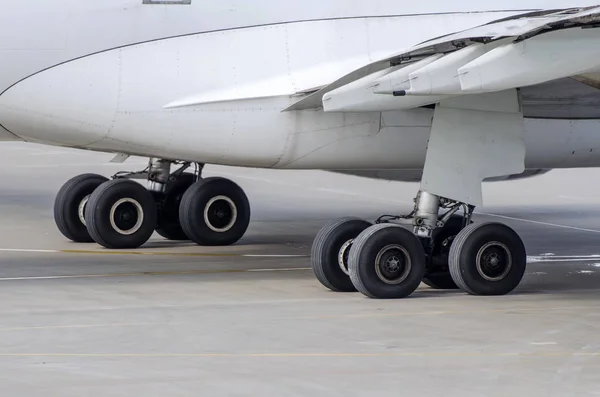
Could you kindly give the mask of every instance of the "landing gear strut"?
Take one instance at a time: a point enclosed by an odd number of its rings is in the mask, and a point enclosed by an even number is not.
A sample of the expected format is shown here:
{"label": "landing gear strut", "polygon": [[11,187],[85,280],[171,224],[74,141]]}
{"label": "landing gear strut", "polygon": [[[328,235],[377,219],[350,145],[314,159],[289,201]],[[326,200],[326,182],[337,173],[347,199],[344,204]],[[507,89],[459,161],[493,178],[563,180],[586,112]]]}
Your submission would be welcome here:
{"label": "landing gear strut", "polygon": [[[334,221],[322,228],[315,240],[312,250],[312,266],[318,280],[326,287],[335,291],[358,291],[369,297],[384,299],[407,297],[415,291],[421,282],[438,289],[460,289],[472,295],[503,295],[509,293],[517,287],[524,275],[526,264],[526,252],[522,241],[513,229],[503,224],[491,222],[474,225],[471,220],[474,207],[435,196],[424,192],[419,192],[413,212],[406,216],[381,218],[373,225],[364,220],[349,218]],[[412,231],[398,222],[407,219],[412,220]],[[463,215],[456,214],[462,207]],[[445,209],[446,213],[439,215],[439,211]]]}
{"label": "landing gear strut", "polygon": [[165,187],[163,194],[156,194],[155,197],[157,201],[158,209],[158,218],[156,232],[167,240],[182,241],[190,239],[185,233],[181,225],[179,211],[181,201],[185,193],[196,181],[196,175],[189,173],[184,173],[173,177]]}
{"label": "landing gear strut", "polygon": [[445,225],[434,230],[432,237],[427,246],[428,250],[428,260],[426,273],[423,279],[423,283],[434,289],[457,289],[459,288],[451,277],[449,266],[449,255],[452,244],[457,235],[464,227],[466,221],[464,216],[456,215],[452,215],[445,224]]}
{"label": "landing gear strut", "polygon": [[[183,163],[179,169],[171,173],[172,161],[151,158],[148,168],[140,172],[119,172],[110,179],[97,174],[83,174],[69,180],[60,190],[55,200],[54,211],[56,224],[64,236],[75,242],[96,242],[104,247],[113,249],[136,248],[146,243],[155,231],[168,240],[191,240],[201,245],[227,245],[236,243],[246,233],[250,220],[250,206],[248,198],[238,185],[225,178],[201,178],[202,165],[196,165],[195,173],[185,172],[192,163]],[[147,188],[133,179],[147,179]]]}

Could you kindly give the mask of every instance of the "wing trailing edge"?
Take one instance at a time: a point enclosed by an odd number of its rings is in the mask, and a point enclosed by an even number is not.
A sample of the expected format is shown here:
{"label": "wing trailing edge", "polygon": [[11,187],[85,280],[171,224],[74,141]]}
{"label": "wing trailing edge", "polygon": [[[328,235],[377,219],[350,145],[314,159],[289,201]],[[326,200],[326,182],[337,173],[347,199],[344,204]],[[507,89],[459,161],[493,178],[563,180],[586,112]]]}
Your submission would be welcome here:
{"label": "wing trailing edge", "polygon": [[431,105],[454,96],[495,92],[538,84],[569,77],[588,76],[600,70],[600,6],[593,7],[552,10],[508,18],[425,42],[387,58],[367,65],[308,95],[283,111],[321,108],[327,112],[350,112],[399,110]]}

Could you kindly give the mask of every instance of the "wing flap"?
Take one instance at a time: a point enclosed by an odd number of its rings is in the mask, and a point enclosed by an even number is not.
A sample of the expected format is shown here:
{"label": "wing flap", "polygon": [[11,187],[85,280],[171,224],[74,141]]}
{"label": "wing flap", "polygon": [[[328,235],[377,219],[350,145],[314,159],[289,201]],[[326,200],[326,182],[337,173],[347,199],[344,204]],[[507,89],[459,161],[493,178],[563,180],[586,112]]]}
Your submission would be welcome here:
{"label": "wing flap", "polygon": [[596,28],[587,29],[576,28],[554,31],[522,41],[499,47],[458,69],[462,92],[475,93],[495,91],[538,84],[562,78],[574,76],[595,70],[600,67],[600,30]]}
{"label": "wing flap", "polygon": [[507,89],[523,87],[600,70],[600,6],[592,7],[555,10],[513,17],[427,41],[405,51],[358,69],[298,101],[283,111],[321,108],[325,111],[379,111],[411,108],[433,104],[449,97],[479,93],[495,92]]}

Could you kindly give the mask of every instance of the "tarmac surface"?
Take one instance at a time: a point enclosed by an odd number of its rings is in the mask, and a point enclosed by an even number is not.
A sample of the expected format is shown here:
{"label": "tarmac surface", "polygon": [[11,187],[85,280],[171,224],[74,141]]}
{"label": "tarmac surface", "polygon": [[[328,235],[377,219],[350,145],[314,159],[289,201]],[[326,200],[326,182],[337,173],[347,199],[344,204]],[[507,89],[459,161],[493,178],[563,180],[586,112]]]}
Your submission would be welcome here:
{"label": "tarmac surface", "polygon": [[530,265],[522,285],[511,295],[500,297],[473,297],[457,291],[437,291],[423,286],[408,299],[387,301],[367,299],[359,293],[337,294],[323,288],[312,274],[308,257],[314,235],[325,222],[338,216],[363,216],[371,219],[385,213],[409,212],[418,184],[380,181],[314,171],[273,171],[207,167],[204,175],[227,176],[242,185],[251,200],[253,221],[245,238],[233,247],[211,248],[165,241],[157,235],[141,249],[115,253],[91,244],[70,244],[56,229],[51,215],[54,196],[64,181],[79,173],[96,172],[109,176],[120,170],[136,170],[145,167],[145,159],[132,159],[123,164],[108,163],[111,155],[17,143],[2,143],[0,153],[5,165],[0,172],[0,395],[5,396],[310,396],[402,396],[411,394],[451,396],[600,396],[600,207],[599,169],[559,170],[532,179],[485,184],[485,207],[478,209],[478,218],[505,221],[522,235],[528,251]]}

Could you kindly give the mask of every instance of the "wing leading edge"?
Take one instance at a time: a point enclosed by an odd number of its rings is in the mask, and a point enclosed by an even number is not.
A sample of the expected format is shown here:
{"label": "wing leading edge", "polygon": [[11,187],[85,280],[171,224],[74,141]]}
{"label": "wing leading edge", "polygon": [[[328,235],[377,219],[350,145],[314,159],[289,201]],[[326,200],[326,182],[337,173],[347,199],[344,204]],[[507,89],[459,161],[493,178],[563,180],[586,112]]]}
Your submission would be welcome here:
{"label": "wing leading edge", "polygon": [[385,111],[407,109],[430,105],[449,98],[463,95],[489,93],[539,84],[568,77],[589,76],[600,69],[600,6],[575,8],[525,14],[497,21],[471,29],[427,41],[407,50],[360,68],[298,101],[284,111],[320,108],[327,112]]}

